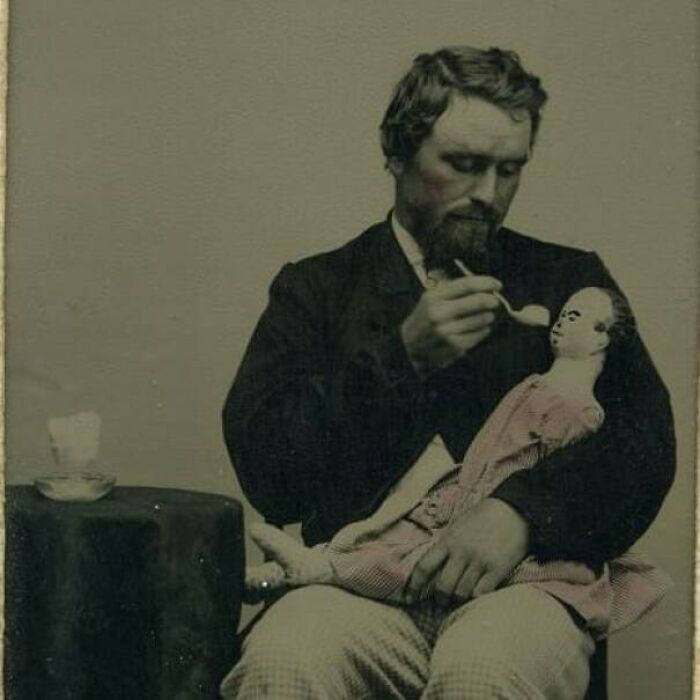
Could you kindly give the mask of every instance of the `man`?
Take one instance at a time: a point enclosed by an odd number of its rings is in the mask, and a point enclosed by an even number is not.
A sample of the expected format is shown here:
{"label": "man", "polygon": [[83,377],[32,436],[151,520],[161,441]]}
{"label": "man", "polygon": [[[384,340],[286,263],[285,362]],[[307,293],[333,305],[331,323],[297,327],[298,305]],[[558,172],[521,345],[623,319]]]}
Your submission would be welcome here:
{"label": "man", "polygon": [[[595,254],[539,242],[501,226],[534,146],[546,93],[512,52],[457,47],[419,56],[396,90],[381,127],[383,151],[396,184],[392,215],[338,250],[285,266],[272,284],[269,304],[254,333],[224,410],[225,437],[245,494],[259,511],[276,525],[300,521],[307,545],[327,540],[340,528],[438,481],[463,455],[468,444],[505,392],[528,375],[543,370],[550,360],[546,332],[514,323],[502,313],[492,292],[499,290],[516,307],[535,302],[556,313],[573,291],[586,286],[615,286]],[[603,428],[594,436],[510,477],[486,501],[454,521],[443,538],[420,560],[408,585],[413,605],[393,607],[325,585],[290,592],[270,608],[246,639],[241,660],[221,685],[224,697],[403,698],[581,698],[588,684],[588,661],[594,645],[583,620],[554,598],[527,585],[498,586],[528,554],[542,561],[561,559],[584,562],[595,570],[630,547],[652,522],[673,479],[675,448],[668,396],[638,337],[619,355],[608,362],[596,390],[607,415]],[[460,259],[474,274],[460,277],[453,260]]]}

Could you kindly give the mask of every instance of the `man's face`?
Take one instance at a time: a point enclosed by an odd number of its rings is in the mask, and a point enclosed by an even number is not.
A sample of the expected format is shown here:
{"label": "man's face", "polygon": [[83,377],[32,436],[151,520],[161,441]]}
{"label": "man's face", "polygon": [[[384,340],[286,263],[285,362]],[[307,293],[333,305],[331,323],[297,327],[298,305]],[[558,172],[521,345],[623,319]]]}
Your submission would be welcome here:
{"label": "man's face", "polygon": [[527,111],[511,114],[480,98],[454,95],[447,109],[436,121],[431,132],[410,162],[391,161],[389,166],[397,181],[396,212],[400,222],[413,234],[423,251],[427,267],[441,267],[458,257],[478,268],[488,253],[488,241],[500,227],[518,187],[522,168],[530,158],[531,120]]}

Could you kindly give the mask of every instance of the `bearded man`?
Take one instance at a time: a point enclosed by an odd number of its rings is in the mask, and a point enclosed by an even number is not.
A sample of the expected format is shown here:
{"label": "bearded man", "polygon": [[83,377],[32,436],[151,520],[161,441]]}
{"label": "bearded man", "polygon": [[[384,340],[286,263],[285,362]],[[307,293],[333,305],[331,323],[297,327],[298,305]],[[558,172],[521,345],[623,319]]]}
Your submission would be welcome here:
{"label": "bearded man", "polygon": [[[391,215],[339,249],[284,266],[272,284],[269,302],[250,343],[224,408],[225,438],[244,492],[254,507],[274,524],[301,522],[306,545],[329,540],[339,529],[415,492],[415,483],[430,486],[461,461],[472,438],[505,393],[526,376],[544,370],[551,360],[546,331],[516,323],[504,314],[493,292],[499,291],[517,308],[537,302],[556,314],[571,293],[585,286],[616,287],[597,255],[538,241],[502,226],[534,146],[547,93],[511,51],[457,47],[418,56],[397,87],[381,126],[382,147],[396,186]],[[626,551],[651,524],[673,480],[675,447],[668,395],[638,336],[603,371],[596,391],[607,414],[603,428],[592,437],[506,479],[492,495],[455,522],[417,566],[410,583],[413,603],[400,606],[366,599],[336,587],[318,585],[291,591],[271,606],[244,641],[241,659],[222,684],[222,695],[232,698],[580,698],[585,695],[594,643],[584,619],[554,597],[527,584],[500,586],[523,559],[580,561],[595,570]],[[457,258],[474,274],[464,276],[453,264]]]}

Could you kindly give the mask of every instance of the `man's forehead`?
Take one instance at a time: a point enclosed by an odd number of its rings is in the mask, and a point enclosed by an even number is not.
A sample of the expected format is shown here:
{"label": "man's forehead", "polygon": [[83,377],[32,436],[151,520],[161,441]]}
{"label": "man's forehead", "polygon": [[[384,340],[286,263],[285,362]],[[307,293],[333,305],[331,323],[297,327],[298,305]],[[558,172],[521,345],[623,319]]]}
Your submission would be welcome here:
{"label": "man's forehead", "polygon": [[522,158],[529,155],[531,139],[531,118],[526,109],[509,112],[479,97],[465,97],[461,95],[453,95],[447,108],[434,124],[432,134],[434,140],[438,146],[456,151],[462,150],[471,153]]}

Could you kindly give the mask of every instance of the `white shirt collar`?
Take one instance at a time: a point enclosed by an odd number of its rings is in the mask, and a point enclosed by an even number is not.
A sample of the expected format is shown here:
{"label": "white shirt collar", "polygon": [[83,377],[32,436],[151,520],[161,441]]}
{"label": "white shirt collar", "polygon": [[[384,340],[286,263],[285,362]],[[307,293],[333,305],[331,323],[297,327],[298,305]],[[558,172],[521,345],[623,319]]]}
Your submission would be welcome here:
{"label": "white shirt collar", "polygon": [[393,210],[391,214],[391,226],[395,237],[402,252],[411,266],[422,285],[425,287],[429,286],[429,282],[427,274],[423,264],[424,258],[419,246],[411,234],[402,226]]}

